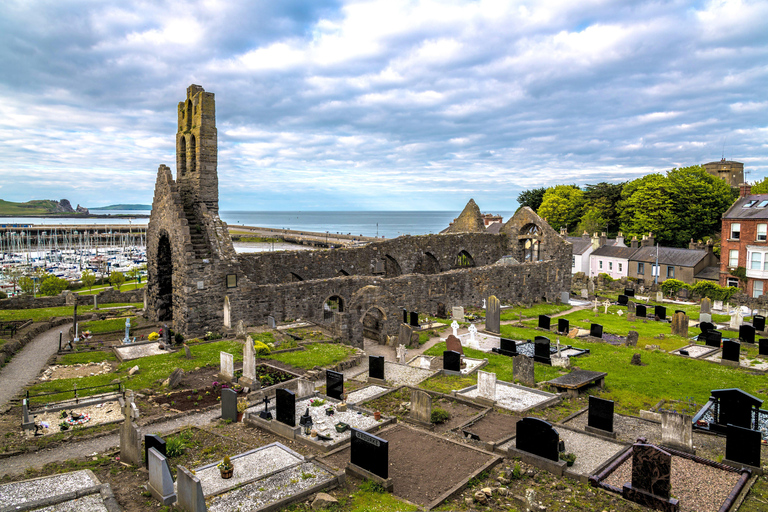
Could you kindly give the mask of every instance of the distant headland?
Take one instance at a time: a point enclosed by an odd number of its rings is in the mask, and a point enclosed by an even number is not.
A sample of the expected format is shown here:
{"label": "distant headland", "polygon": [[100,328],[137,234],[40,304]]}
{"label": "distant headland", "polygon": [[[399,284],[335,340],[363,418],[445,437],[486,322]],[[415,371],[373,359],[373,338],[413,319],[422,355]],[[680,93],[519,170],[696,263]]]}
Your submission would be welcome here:
{"label": "distant headland", "polygon": [[[0,199],[0,217],[58,217],[95,218],[112,216],[117,217],[129,216],[134,217],[143,217],[148,215],[138,213],[129,215],[123,214],[116,215],[102,214],[94,214],[87,208],[78,204],[74,209],[68,199],[54,200],[32,200],[25,202],[13,202]],[[104,207],[92,208],[97,211],[122,210],[133,210],[142,212],[152,210],[150,205],[113,205]]]}

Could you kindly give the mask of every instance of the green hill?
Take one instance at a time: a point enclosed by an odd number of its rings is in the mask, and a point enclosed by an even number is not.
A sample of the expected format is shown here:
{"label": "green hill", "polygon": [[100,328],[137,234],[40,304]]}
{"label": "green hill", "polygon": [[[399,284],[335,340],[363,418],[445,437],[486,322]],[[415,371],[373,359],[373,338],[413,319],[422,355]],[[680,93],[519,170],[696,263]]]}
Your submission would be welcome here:
{"label": "green hill", "polygon": [[151,205],[133,204],[118,204],[116,205],[112,205],[101,207],[89,207],[89,211],[92,210],[137,210],[148,211],[152,209]]}
{"label": "green hill", "polygon": [[54,200],[33,200],[22,203],[0,200],[0,215],[35,215],[57,213],[62,213],[59,202]]}

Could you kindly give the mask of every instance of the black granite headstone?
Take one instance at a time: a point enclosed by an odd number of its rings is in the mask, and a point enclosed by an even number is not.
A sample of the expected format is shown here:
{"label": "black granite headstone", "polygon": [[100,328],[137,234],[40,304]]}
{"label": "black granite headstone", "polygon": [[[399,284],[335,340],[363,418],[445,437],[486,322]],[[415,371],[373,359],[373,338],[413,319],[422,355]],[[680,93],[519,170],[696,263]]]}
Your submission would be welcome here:
{"label": "black granite headstone", "polygon": [[642,304],[637,304],[636,307],[636,317],[639,318],[647,318],[647,309],[646,305]]}
{"label": "black granite headstone", "polygon": [[145,446],[145,467],[148,468],[148,452],[150,448],[154,448],[165,457],[167,453],[166,450],[166,441],[158,435],[151,434],[147,434],[144,436]]}
{"label": "black granite headstone", "polygon": [[588,422],[588,426],[608,432],[613,432],[614,406],[614,402],[610,400],[607,400],[592,396],[589,396]]}
{"label": "black granite headstone", "polygon": [[625,288],[624,292],[624,296],[625,295],[629,297],[633,297],[635,296],[635,292],[634,289],[629,288]]}
{"label": "black granite headstone", "polygon": [[294,392],[279,387],[276,391],[276,420],[292,427],[296,427],[295,414],[295,396]]}
{"label": "black granite headstone", "polygon": [[460,372],[461,356],[458,352],[452,351],[443,351],[443,369],[449,371]]}
{"label": "black granite headstone", "polygon": [[724,339],[722,343],[722,359],[725,360],[739,362],[740,343],[736,341],[728,339]]}
{"label": "black granite headstone", "polygon": [[628,305],[628,296],[626,295],[619,295],[618,298],[618,305]]}
{"label": "black granite headstone", "polygon": [[742,324],[739,328],[739,339],[744,342],[754,344],[755,336],[755,327],[751,325],[746,324]]}
{"label": "black granite headstone", "polygon": [[415,327],[419,327],[419,316],[417,312],[410,312],[410,326]]}
{"label": "black granite headstone", "polygon": [[702,334],[715,329],[715,325],[709,322],[700,322],[699,327],[701,331]]}
{"label": "black granite headstone", "polygon": [[709,330],[705,333],[705,342],[707,346],[719,348],[722,342],[722,333],[719,331],[713,329]]}
{"label": "black granite headstone", "polygon": [[352,428],[350,442],[350,462],[384,479],[388,479],[388,441],[355,428]]}
{"label": "black granite headstone", "polygon": [[408,313],[407,309],[403,308],[402,307],[403,319],[403,323],[408,324],[409,320]]}
{"label": "black granite headstone", "polygon": [[666,320],[666,307],[658,305],[655,308],[654,312],[655,316],[658,316],[659,320]]}
{"label": "black granite headstone", "polygon": [[761,355],[768,356],[768,339],[766,338],[762,338],[758,340],[758,345],[759,355]]}
{"label": "black granite headstone", "polygon": [[765,316],[759,315],[754,315],[753,318],[752,324],[755,330],[758,331],[763,331],[765,330],[765,326],[766,320]]}
{"label": "black granite headstone", "polygon": [[223,420],[228,420],[233,422],[237,422],[237,392],[229,388],[225,388],[221,390],[221,407],[222,411],[221,416]]}
{"label": "black granite headstone", "polygon": [[326,370],[326,395],[335,399],[341,400],[341,397],[344,392],[344,377],[342,373],[330,370]]}
{"label": "black granite headstone", "polygon": [[514,356],[518,354],[517,349],[517,345],[515,341],[511,339],[504,338],[500,338],[500,344],[499,353],[509,356]]}
{"label": "black granite headstone", "polygon": [[603,339],[602,338],[603,334],[603,326],[599,324],[595,324],[593,323],[590,327],[590,336]]}
{"label": "black granite headstone", "polygon": [[551,318],[547,315],[539,315],[538,322],[538,327],[542,329],[549,330],[550,328],[551,322]]}
{"label": "black granite headstone", "polygon": [[377,379],[384,380],[384,365],[385,361],[384,356],[369,356],[369,377]]}
{"label": "black granite headstone", "polygon": [[570,330],[569,319],[559,318],[558,321],[558,332],[561,333],[567,334]]}
{"label": "black granite headstone", "polygon": [[717,400],[715,422],[719,425],[724,426],[729,424],[748,429],[753,427],[753,418],[757,411],[762,406],[762,400],[736,388],[714,390],[710,393]]}
{"label": "black granite headstone", "polygon": [[550,460],[559,461],[559,434],[550,423],[540,419],[531,417],[527,417],[520,420],[516,423],[516,449],[528,452]]}
{"label": "black granite headstone", "polygon": [[755,467],[761,467],[761,443],[762,439],[761,432],[747,428],[743,428],[732,424],[728,424],[726,432],[726,459],[743,464]]}
{"label": "black granite headstone", "polygon": [[551,342],[549,338],[541,336],[536,336],[534,340],[534,361],[541,363],[547,364],[551,364],[551,352],[550,348]]}

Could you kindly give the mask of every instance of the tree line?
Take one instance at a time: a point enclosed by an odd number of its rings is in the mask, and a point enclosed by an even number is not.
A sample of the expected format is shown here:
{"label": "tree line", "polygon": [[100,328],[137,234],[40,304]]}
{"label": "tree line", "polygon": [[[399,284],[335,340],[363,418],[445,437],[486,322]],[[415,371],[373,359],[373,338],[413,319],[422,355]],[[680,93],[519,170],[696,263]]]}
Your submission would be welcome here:
{"label": "tree line", "polygon": [[[560,185],[523,191],[518,197],[518,204],[532,208],[556,230],[565,227],[570,234],[578,236],[584,233],[606,232],[612,237],[620,230],[628,241],[634,235],[639,239],[651,232],[661,245],[685,248],[690,240],[706,240],[720,232],[722,216],[738,196],[738,190],[733,189],[725,182],[710,174],[699,164],[690,167],[675,168],[665,173],[650,174],[634,180],[620,183],[603,182],[582,188],[575,185]],[[755,186],[768,188],[768,180]]]}

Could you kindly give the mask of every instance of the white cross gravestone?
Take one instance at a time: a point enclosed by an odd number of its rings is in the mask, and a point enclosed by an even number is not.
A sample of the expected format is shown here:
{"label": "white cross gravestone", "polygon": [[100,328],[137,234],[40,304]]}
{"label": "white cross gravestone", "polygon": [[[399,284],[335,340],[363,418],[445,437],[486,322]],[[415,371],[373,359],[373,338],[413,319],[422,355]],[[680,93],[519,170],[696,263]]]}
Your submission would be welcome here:
{"label": "white cross gravestone", "polygon": [[479,343],[476,337],[477,332],[477,328],[473,323],[468,329],[470,337],[469,343],[469,347],[475,349],[479,349]]}
{"label": "white cross gravestone", "polygon": [[743,317],[740,308],[738,308],[730,312],[731,316],[729,326],[732,329],[739,329],[743,322]]}
{"label": "white cross gravestone", "polygon": [[451,326],[453,332],[453,336],[458,337],[458,332],[459,326],[458,322],[454,320],[451,324],[450,326]]}
{"label": "white cross gravestone", "polygon": [[487,299],[483,299],[483,309],[487,309],[486,300]]}
{"label": "white cross gravestone", "polygon": [[478,369],[478,381],[477,387],[478,393],[478,397],[483,398],[489,401],[495,401],[497,377],[495,373],[487,372]]}
{"label": "white cross gravestone", "polygon": [[405,345],[401,344],[396,348],[396,353],[397,359],[399,363],[404,364],[406,361],[406,357],[407,349]]}
{"label": "white cross gravestone", "polygon": [[234,366],[233,355],[229,353],[224,352],[220,352],[220,374],[223,381],[231,382],[234,377]]}
{"label": "white cross gravestone", "polygon": [[603,302],[604,310],[604,314],[606,314],[608,313],[608,309],[610,305],[610,303],[607,299]]}

